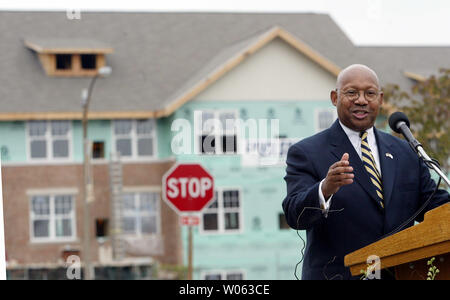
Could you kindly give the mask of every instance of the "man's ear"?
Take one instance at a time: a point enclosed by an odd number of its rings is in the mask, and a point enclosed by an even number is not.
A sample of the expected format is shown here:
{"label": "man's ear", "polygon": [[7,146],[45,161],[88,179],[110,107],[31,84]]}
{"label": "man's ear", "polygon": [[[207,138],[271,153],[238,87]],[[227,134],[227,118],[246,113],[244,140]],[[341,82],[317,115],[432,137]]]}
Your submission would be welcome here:
{"label": "man's ear", "polygon": [[338,96],[338,95],[336,90],[332,90],[330,94],[330,98],[333,105],[336,106],[337,106]]}

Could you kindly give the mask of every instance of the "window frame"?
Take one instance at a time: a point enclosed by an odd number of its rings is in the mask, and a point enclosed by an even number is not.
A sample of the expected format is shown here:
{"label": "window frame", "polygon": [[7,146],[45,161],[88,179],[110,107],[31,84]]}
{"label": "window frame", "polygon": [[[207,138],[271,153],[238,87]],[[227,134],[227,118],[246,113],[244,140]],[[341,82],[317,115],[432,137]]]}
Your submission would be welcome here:
{"label": "window frame", "polygon": [[[80,65],[80,69],[85,70],[91,71],[95,70],[94,71],[98,70],[98,55],[94,53],[82,53],[81,55],[80,53],[80,57],[79,61]],[[87,59],[85,58],[89,57],[93,58],[94,66],[93,68],[87,68],[83,67],[83,58]]]}
{"label": "window frame", "polygon": [[[92,141],[91,142],[91,151],[90,156],[92,161],[105,161],[106,159],[106,141],[102,140],[94,140]],[[101,154],[103,155],[100,157],[94,157],[95,144],[101,145],[100,149],[102,150]]]}
{"label": "window frame", "polygon": [[[25,126],[26,134],[26,144],[27,162],[69,162],[73,160],[73,126],[72,121],[68,120],[35,120],[31,121],[27,121]],[[66,138],[68,142],[68,157],[54,157],[54,151],[53,142],[58,140],[62,140],[62,136],[58,136],[54,137],[52,134],[52,121],[66,121],[68,124],[68,131],[66,135]],[[46,144],[46,156],[41,158],[33,158],[31,151],[31,142],[35,140],[44,140]],[[46,131],[44,136],[35,137],[30,135],[31,123],[34,121],[40,121],[45,122],[46,126]]]}
{"label": "window frame", "polygon": [[232,269],[228,270],[220,269],[214,269],[212,270],[207,270],[201,271],[200,276],[200,280],[207,280],[206,277],[206,276],[215,275],[220,275],[221,277],[220,281],[221,280],[226,280],[227,275],[233,274],[234,273],[238,273],[242,274],[242,279],[240,280],[246,280],[246,273],[244,269]]}
{"label": "window frame", "polygon": [[[121,229],[124,236],[141,238],[148,237],[157,236],[161,235],[162,231],[162,227],[161,220],[162,222],[161,211],[161,192],[156,189],[138,189],[136,190],[124,188],[122,194],[133,194],[134,204],[135,209],[134,212],[133,217],[136,222],[135,225],[135,233],[126,232],[124,229],[124,225],[123,220],[126,216],[125,214],[126,210],[123,208],[124,202],[123,204],[124,199],[122,197],[122,215],[121,213],[122,222],[121,220],[122,225]],[[142,222],[138,225],[137,220],[142,220],[142,212],[139,211],[141,197],[140,195],[147,193],[156,194],[156,210],[153,214],[156,219],[156,232],[152,233],[142,233]],[[139,197],[136,196],[139,195]]]}
{"label": "window frame", "polygon": [[[194,128],[194,153],[201,155],[238,155],[240,152],[240,130],[236,129],[233,135],[236,137],[236,142],[235,146],[236,150],[235,152],[223,152],[223,137],[229,135],[227,129],[228,128],[223,128],[223,134],[220,134],[217,128],[214,128],[215,149],[215,153],[204,153],[201,151],[202,149],[200,142],[200,138],[204,135],[209,135],[209,133],[204,134],[203,128]],[[196,118],[195,112],[201,112],[200,117],[205,113],[212,113],[214,117],[212,118],[220,122],[220,115],[224,113],[232,113],[237,121],[239,117],[239,111],[236,109],[199,109],[194,111],[194,118]],[[194,125],[200,124],[199,118],[194,121]],[[201,125],[205,124],[203,118]]]}
{"label": "window frame", "polygon": [[[257,167],[261,166],[268,167],[274,167],[285,166],[286,164],[287,153],[289,149],[289,147],[303,139],[303,137],[299,138],[292,138],[284,137],[282,138],[278,138],[278,145],[280,149],[279,155],[275,156],[271,156],[267,159],[272,163],[267,163],[266,157],[262,156],[258,153],[250,152],[246,150],[250,148],[250,140],[245,140],[245,151],[242,155],[242,166],[249,167]],[[252,150],[259,145],[252,144]]]}
{"label": "window frame", "polygon": [[[61,53],[55,52],[44,54],[41,62],[48,76],[65,77],[74,77],[87,76],[92,77],[96,75],[101,67],[105,65],[105,53],[99,53],[85,52],[73,51],[69,53]],[[71,58],[71,67],[66,69],[61,69],[57,68],[57,55],[69,55]],[[90,55],[95,56],[96,67],[91,69],[89,68],[83,68],[82,63],[82,55]]]}
{"label": "window frame", "polygon": [[[216,191],[218,196],[217,203],[218,203],[217,208],[211,209],[205,207],[202,211],[200,215],[200,220],[199,233],[202,235],[212,235],[235,234],[241,234],[244,232],[243,213],[242,188],[238,187],[215,187],[215,193]],[[238,191],[239,208],[224,208],[224,200],[223,193],[227,191]],[[216,230],[205,230],[203,220],[204,214],[212,211],[217,211],[218,229]],[[238,217],[239,227],[236,229],[225,229],[225,213],[230,212],[235,212],[237,211],[239,215]],[[210,205],[214,202],[210,202],[209,206]]]}
{"label": "window frame", "polygon": [[[76,201],[76,196],[74,192],[70,191],[65,192],[61,191],[59,192],[32,192],[28,194],[29,214],[29,235],[31,243],[58,243],[73,242],[77,240],[77,236]],[[36,217],[33,210],[33,198],[41,196],[49,198],[49,213],[48,218],[42,217]],[[63,216],[57,216],[55,212],[55,198],[58,196],[70,196],[72,208],[70,213]],[[71,229],[72,233],[71,236],[60,237],[56,236],[56,221],[59,219],[65,219],[70,217],[71,223]],[[34,220],[49,220],[49,235],[46,237],[36,237],[34,231]]]}
{"label": "window frame", "polygon": [[[56,71],[59,72],[66,72],[73,69],[74,68],[73,63],[74,65],[74,59],[73,54],[57,53],[55,53],[55,64],[54,66]],[[58,58],[60,57],[69,58],[69,67],[67,68],[58,68]]]}
{"label": "window frame", "polygon": [[[146,119],[121,119],[131,121],[131,130],[129,135],[115,134],[115,122],[121,120],[111,120],[111,134],[112,146],[113,152],[118,153],[116,141],[121,138],[131,138],[131,156],[125,156],[121,154],[120,155],[121,160],[126,161],[152,161],[158,159],[157,122],[155,118],[150,118]],[[152,155],[138,155],[138,139],[141,137],[151,137],[153,141],[152,149],[153,153]],[[137,126],[138,120],[151,120],[153,128],[152,133],[143,135],[137,133]]]}

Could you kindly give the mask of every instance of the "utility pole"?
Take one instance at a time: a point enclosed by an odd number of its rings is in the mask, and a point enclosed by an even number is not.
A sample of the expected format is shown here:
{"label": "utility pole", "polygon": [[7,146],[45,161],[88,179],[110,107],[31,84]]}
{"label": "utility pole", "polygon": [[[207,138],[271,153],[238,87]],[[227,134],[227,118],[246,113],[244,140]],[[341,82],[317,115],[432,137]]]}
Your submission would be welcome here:
{"label": "utility pole", "polygon": [[103,67],[98,70],[98,72],[91,80],[88,90],[83,90],[82,97],[83,103],[82,101],[83,112],[82,117],[83,139],[83,175],[84,183],[83,187],[84,203],[83,202],[84,209],[83,216],[84,214],[83,229],[83,249],[84,271],[84,277],[86,280],[90,280],[94,279],[94,271],[91,264],[90,241],[90,232],[91,224],[89,207],[94,198],[92,175],[90,171],[90,161],[91,145],[87,137],[88,129],[88,125],[87,127],[88,120],[87,116],[92,93],[94,85],[99,76],[105,77],[111,74],[111,67]]}

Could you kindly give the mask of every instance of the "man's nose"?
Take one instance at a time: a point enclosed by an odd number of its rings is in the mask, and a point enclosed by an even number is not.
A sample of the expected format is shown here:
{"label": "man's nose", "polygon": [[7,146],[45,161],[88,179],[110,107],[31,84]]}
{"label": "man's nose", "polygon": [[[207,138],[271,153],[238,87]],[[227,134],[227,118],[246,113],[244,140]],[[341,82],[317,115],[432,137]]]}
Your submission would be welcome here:
{"label": "man's nose", "polygon": [[363,91],[358,91],[358,98],[353,102],[356,104],[360,105],[364,105],[368,104],[368,102],[365,97],[365,92]]}

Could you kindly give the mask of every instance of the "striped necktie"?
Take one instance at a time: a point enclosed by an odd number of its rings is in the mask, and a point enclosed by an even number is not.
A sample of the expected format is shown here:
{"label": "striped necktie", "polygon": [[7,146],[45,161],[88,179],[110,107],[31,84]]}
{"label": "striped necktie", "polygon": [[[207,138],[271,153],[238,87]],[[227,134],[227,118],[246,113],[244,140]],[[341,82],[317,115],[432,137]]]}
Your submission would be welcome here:
{"label": "striped necktie", "polygon": [[383,193],[381,175],[376,167],[376,164],[371,151],[369,145],[367,138],[369,132],[365,131],[360,133],[361,141],[361,145],[362,161],[371,181],[375,188],[376,193],[378,197],[378,201],[380,206],[384,209],[383,200],[384,202]]}

